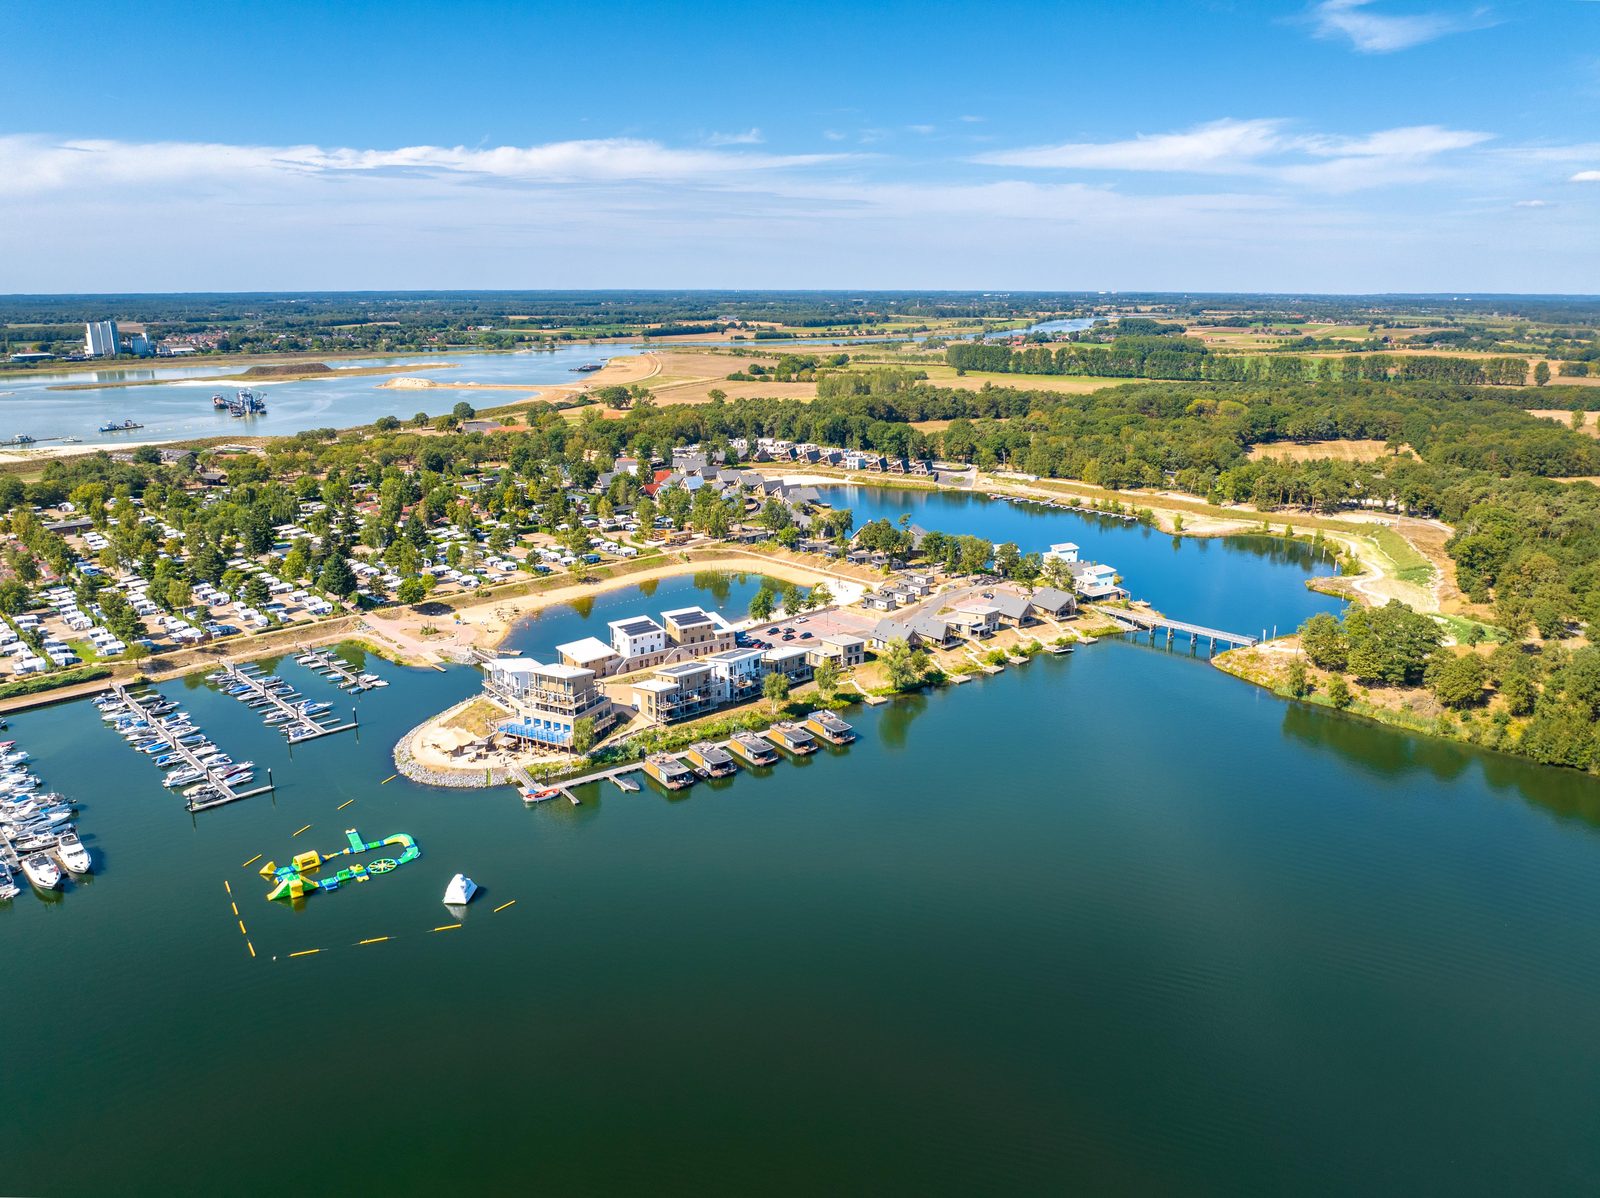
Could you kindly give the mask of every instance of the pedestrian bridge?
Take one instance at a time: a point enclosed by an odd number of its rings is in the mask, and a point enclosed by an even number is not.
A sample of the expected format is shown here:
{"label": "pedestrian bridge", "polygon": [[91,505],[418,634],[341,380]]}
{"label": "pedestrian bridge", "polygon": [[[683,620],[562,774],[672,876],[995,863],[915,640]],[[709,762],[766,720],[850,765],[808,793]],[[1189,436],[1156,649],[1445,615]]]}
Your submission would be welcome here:
{"label": "pedestrian bridge", "polygon": [[1120,609],[1090,604],[1091,610],[1116,622],[1128,631],[1148,631],[1153,639],[1158,632],[1165,632],[1169,644],[1175,635],[1189,635],[1192,645],[1204,639],[1214,648],[1218,642],[1233,648],[1253,646],[1260,642],[1258,637],[1202,626],[1168,618],[1140,608]]}

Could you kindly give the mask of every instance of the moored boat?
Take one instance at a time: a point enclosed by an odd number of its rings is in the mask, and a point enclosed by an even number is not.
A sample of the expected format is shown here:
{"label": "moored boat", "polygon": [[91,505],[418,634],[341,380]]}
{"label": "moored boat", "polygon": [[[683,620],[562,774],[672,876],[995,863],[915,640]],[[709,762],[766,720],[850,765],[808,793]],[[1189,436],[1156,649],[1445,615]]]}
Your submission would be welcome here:
{"label": "moored boat", "polygon": [[70,873],[85,874],[91,872],[92,864],[90,856],[75,832],[69,831],[61,835],[57,844],[57,853],[62,863]]}
{"label": "moored boat", "polygon": [[53,890],[59,887],[61,880],[61,872],[55,863],[42,853],[36,853],[23,859],[21,864],[24,874],[35,887],[44,890]]}

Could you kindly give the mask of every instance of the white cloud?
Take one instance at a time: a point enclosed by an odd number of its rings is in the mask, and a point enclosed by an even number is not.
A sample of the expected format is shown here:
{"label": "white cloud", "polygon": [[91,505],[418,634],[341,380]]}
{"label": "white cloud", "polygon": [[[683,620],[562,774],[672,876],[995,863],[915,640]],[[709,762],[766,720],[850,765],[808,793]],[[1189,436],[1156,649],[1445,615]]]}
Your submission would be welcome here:
{"label": "white cloud", "polygon": [[990,152],[976,157],[977,162],[1004,166],[1170,172],[1231,173],[1281,147],[1284,121],[1272,119],[1237,120],[1223,119],[1203,124],[1182,132],[1157,134],[1138,134],[1133,139],[1104,143],[1072,143]]}
{"label": "white cloud", "polygon": [[1571,176],[1569,182],[1600,182],[1600,170],[1585,170],[1578,172]]}
{"label": "white cloud", "polygon": [[1466,13],[1452,13],[1435,11],[1413,14],[1389,14],[1372,11],[1373,0],[1321,0],[1309,13],[1317,37],[1348,39],[1355,50],[1365,53],[1389,53],[1413,47],[1453,33],[1484,28],[1494,23],[1487,9],[1479,8]]}
{"label": "white cloud", "polygon": [[410,176],[470,183],[533,184],[713,179],[748,173],[801,168],[839,160],[844,155],[780,155],[666,147],[656,142],[632,139],[601,139],[486,148],[420,146],[391,149],[326,148],[311,145],[282,147],[173,142],[137,143],[106,140],[54,141],[34,135],[0,136],[0,197],[74,190],[207,182],[236,185],[270,176],[332,180],[354,176]]}
{"label": "white cloud", "polygon": [[925,136],[933,134],[936,130],[936,126],[931,124],[913,124],[906,127],[910,131]]}
{"label": "white cloud", "polygon": [[1556,206],[1551,201],[1540,199],[1527,199],[1523,200],[1515,201],[1513,206],[1519,208],[1537,209]]}
{"label": "white cloud", "polygon": [[1436,178],[1441,170],[1433,159],[1492,140],[1492,134],[1431,125],[1399,127],[1358,136],[1292,133],[1286,120],[1261,118],[1245,120],[1226,118],[1174,133],[1136,135],[1133,139],[1101,143],[1075,143],[992,152],[975,157],[978,163],[1018,167],[1238,175],[1251,175],[1303,186],[1342,191]]}
{"label": "white cloud", "polygon": [[759,128],[753,127],[746,131],[729,133],[718,132],[712,133],[706,140],[706,144],[712,146],[752,145],[761,144],[766,140]]}

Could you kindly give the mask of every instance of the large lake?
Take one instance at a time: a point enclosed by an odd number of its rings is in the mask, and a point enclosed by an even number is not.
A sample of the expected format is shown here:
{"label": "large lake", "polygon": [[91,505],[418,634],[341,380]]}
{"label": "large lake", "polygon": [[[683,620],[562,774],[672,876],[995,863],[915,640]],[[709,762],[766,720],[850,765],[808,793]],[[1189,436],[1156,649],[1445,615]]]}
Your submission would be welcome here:
{"label": "large lake", "polygon": [[[1593,1114],[1600,1056],[1600,782],[1282,702],[1185,656],[1111,640],[963,686],[852,712],[858,744],[674,796],[589,787],[582,804],[524,808],[511,791],[445,793],[394,780],[389,748],[405,728],[478,687],[477,672],[380,670],[394,685],[358,699],[362,730],[289,750],[248,711],[197,681],[165,685],[235,755],[273,766],[279,792],[191,819],[157,777],[80,702],[14,716],[8,735],[33,752],[49,785],[78,797],[100,875],[52,902],[28,892],[0,910],[8,983],[6,1193],[281,1193],[285,1186],[427,1195],[476,1192],[825,1193],[1594,1193],[1600,1178]],[[415,834],[424,856],[383,878],[291,906],[267,903],[250,858],[338,847],[347,828]],[[1306,567],[1223,543],[1155,539],[1177,585],[1234,577],[1240,610],[1209,613],[1237,625],[1304,611]],[[604,628],[610,598],[518,630],[530,650]],[[719,600],[705,578],[616,597],[622,609]],[[458,930],[439,901],[447,879],[463,869],[487,887]],[[287,661],[279,669],[317,695],[327,686]],[[1131,530],[1114,560],[1138,583]],[[250,958],[230,903],[236,902],[259,956]]]}
{"label": "large lake", "polygon": [[[233,435],[289,435],[309,428],[356,426],[390,414],[406,420],[420,410],[439,416],[463,399],[477,408],[492,408],[527,397],[523,394],[446,386],[416,391],[381,387],[392,376],[340,373],[367,367],[392,368],[399,374],[418,366],[417,375],[442,384],[470,383],[527,385],[530,394],[539,387],[580,382],[585,376],[572,368],[639,351],[637,345],[572,345],[553,350],[498,353],[445,353],[333,361],[334,373],[302,381],[222,384],[205,379],[241,373],[249,363],[221,366],[202,363],[180,367],[130,364],[0,376],[0,439],[28,433],[46,446],[62,436],[77,437],[90,446]],[[212,408],[212,394],[231,396],[239,386],[249,386],[267,399],[267,414],[239,419]],[[145,427],[116,435],[98,433],[99,426],[129,419]],[[154,379],[149,385],[96,387],[82,390],[50,390],[63,384],[113,384]]]}

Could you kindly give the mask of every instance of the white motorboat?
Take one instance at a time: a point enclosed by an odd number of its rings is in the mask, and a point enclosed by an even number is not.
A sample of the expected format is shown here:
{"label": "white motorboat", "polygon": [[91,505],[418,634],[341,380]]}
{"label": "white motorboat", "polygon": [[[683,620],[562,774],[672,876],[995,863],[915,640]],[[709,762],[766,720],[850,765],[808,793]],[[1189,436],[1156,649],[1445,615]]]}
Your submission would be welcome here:
{"label": "white motorboat", "polygon": [[452,879],[446,889],[443,901],[446,906],[453,907],[465,907],[470,901],[477,891],[478,887],[472,880],[463,874],[458,873]]}
{"label": "white motorboat", "polygon": [[58,838],[57,853],[62,863],[70,873],[85,874],[91,872],[92,864],[90,856],[75,832],[67,831]]}
{"label": "white motorboat", "polygon": [[32,884],[42,890],[52,890],[60,887],[61,875],[59,868],[42,852],[22,859],[22,866],[24,873]]}
{"label": "white motorboat", "polygon": [[6,865],[0,864],[0,901],[6,901],[14,898],[21,892]]}

